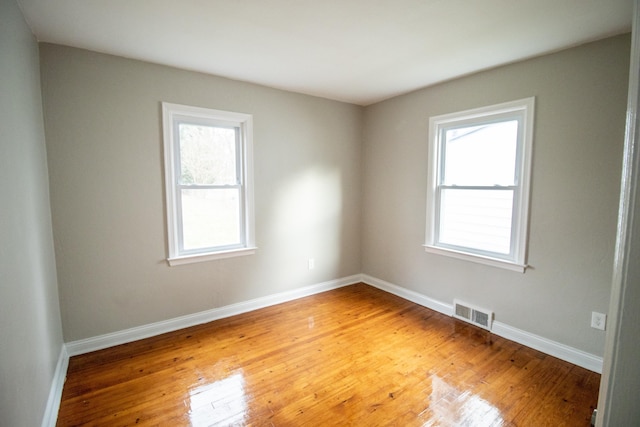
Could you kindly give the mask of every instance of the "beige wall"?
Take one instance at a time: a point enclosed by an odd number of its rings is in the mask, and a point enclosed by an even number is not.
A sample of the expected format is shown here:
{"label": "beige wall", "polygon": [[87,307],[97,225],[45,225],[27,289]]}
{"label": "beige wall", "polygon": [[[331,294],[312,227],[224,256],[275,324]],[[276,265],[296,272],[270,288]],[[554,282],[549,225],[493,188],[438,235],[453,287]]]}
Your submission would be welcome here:
{"label": "beige wall", "polygon": [[[42,75],[53,219],[65,342],[82,339],[181,316],[359,273],[360,261],[361,136],[363,108],[351,105],[282,91],[216,77],[55,45],[41,44]],[[161,101],[253,114],[254,122],[255,204],[257,255],[168,267],[162,160]],[[315,270],[308,270],[308,258],[315,258]]]}
{"label": "beige wall", "polygon": [[[54,45],[41,45],[42,74],[56,250],[65,340],[72,341],[160,321],[362,272],[450,304],[454,297],[494,310],[497,320],[517,328],[601,356],[605,334],[589,327],[591,311],[607,312],[610,290],[620,174],[630,37],[621,36],[452,81],[363,108],[206,75]],[[529,270],[523,274],[424,253],[428,117],[434,115],[528,97],[537,96],[530,225]],[[161,100],[254,114],[257,243],[260,248],[257,255],[175,267],[167,267],[160,110]],[[309,272],[306,260],[315,257],[316,269]]]}
{"label": "beige wall", "polygon": [[[610,292],[620,179],[629,59],[629,36],[625,35],[488,71],[435,86],[371,106],[365,110],[362,253],[363,272],[449,304],[456,298],[493,310],[497,321],[596,355],[603,355],[604,332],[590,328],[591,311],[607,312]],[[428,120],[430,116],[530,97],[536,97],[528,264],[532,267],[522,274],[423,252],[427,172]]]}
{"label": "beige wall", "polygon": [[0,252],[0,426],[35,426],[41,424],[59,355],[63,344],[58,298],[52,233],[38,60],[38,47],[14,0],[0,0]]}

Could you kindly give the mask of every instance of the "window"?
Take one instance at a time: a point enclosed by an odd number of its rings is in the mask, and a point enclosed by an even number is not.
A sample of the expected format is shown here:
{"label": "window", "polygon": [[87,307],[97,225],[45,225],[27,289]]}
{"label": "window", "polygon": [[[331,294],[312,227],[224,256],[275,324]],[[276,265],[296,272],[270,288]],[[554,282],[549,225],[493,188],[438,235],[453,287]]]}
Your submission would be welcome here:
{"label": "window", "polygon": [[163,103],[163,114],[166,192],[169,256],[169,264],[174,265],[254,253],[252,191],[252,115],[243,114],[167,103]]}
{"label": "window", "polygon": [[427,196],[427,214],[426,251],[524,272],[525,268],[532,136],[533,130],[534,97],[523,100],[430,118],[429,152],[431,168]]}

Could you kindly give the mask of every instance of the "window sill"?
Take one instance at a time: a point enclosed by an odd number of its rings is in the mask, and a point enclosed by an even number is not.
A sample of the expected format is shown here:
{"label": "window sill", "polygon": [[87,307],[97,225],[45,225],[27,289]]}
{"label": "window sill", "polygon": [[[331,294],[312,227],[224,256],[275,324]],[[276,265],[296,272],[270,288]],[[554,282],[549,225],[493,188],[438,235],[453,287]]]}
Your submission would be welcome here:
{"label": "window sill", "polygon": [[472,262],[509,270],[524,273],[528,266],[525,264],[520,264],[505,260],[466,253],[429,245],[423,245],[426,252],[455,258]]}
{"label": "window sill", "polygon": [[255,254],[257,247],[250,247],[248,248],[236,249],[232,250],[209,253],[198,254],[169,258],[167,259],[169,266],[174,266],[193,263],[202,262],[239,256],[243,256]]}

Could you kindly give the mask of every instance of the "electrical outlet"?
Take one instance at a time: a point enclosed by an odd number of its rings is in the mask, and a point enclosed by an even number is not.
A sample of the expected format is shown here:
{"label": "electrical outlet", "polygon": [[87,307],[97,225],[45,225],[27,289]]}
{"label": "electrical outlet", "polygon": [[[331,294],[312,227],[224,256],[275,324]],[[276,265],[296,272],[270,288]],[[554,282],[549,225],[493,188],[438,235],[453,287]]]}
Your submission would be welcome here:
{"label": "electrical outlet", "polygon": [[597,329],[601,330],[605,330],[606,324],[606,314],[604,314],[596,312],[592,312],[591,323],[591,327]]}
{"label": "electrical outlet", "polygon": [[309,258],[308,261],[308,266],[309,270],[313,270],[315,267],[315,260],[313,258]]}

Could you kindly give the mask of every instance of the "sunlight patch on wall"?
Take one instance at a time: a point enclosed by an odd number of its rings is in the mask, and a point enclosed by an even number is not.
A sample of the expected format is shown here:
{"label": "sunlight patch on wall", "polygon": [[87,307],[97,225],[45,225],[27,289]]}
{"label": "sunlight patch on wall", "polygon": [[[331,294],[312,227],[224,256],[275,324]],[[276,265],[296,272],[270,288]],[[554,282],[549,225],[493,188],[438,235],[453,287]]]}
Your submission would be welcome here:
{"label": "sunlight patch on wall", "polygon": [[[290,259],[282,259],[281,267],[287,269],[289,279],[297,271],[299,275],[308,274],[308,258],[315,258],[317,269],[332,269],[339,264],[342,234],[343,204],[343,187],[341,171],[319,167],[313,167],[294,175],[284,186],[276,190],[271,219],[272,223],[267,227],[272,233],[270,237],[280,249],[279,253]],[[292,254],[291,247],[298,248]],[[301,280],[300,276],[292,280]]]}

